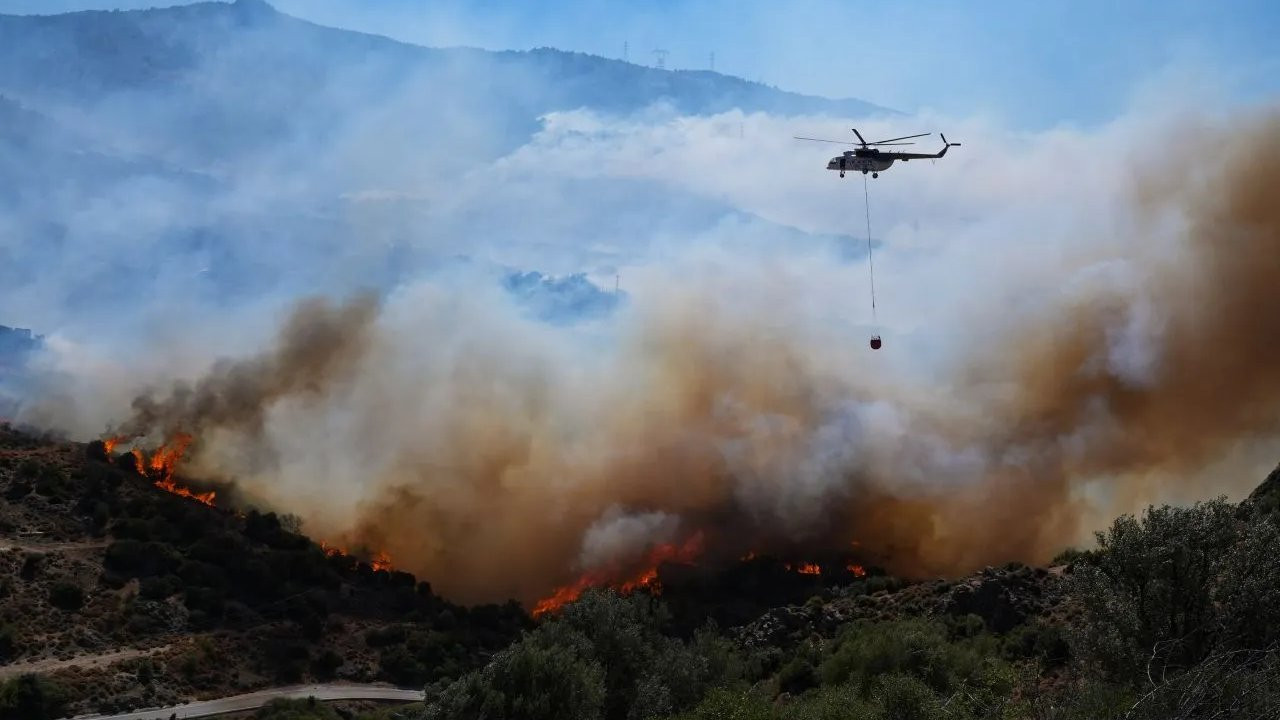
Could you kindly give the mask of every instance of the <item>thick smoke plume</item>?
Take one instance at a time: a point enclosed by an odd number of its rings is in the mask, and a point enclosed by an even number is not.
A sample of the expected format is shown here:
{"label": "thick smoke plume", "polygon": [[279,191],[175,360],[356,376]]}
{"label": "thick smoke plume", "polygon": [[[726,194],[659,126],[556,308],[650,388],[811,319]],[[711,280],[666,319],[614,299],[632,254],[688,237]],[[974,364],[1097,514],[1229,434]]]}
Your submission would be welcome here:
{"label": "thick smoke plume", "polygon": [[636,303],[616,317],[617,336],[587,355],[558,341],[573,330],[539,331],[481,292],[458,296],[430,284],[407,287],[380,307],[366,300],[336,310],[318,302],[301,306],[268,354],[219,366],[206,378],[160,399],[140,398],[126,430],[133,434],[187,432],[197,437],[190,471],[236,477],[256,500],[303,516],[311,532],[348,544],[387,549],[394,562],[461,600],[535,599],[593,567],[643,556],[648,543],[680,542],[701,530],[708,561],[753,551],[858,547],[894,571],[952,574],[1010,559],[1041,563],[1103,519],[1181,478],[1198,495],[1216,494],[1202,473],[1247,443],[1273,441],[1280,416],[1280,203],[1280,116],[1273,112],[1226,131],[1201,130],[1203,154],[1136,166],[1128,210],[1102,251],[1062,270],[1062,287],[1044,290],[1052,302],[981,322],[996,325],[959,371],[923,387],[893,378],[867,362],[864,348],[833,344],[821,323],[809,322],[802,278],[763,280],[747,271],[722,282],[635,289]]}
{"label": "thick smoke plume", "polygon": [[377,298],[363,295],[336,309],[320,298],[304,302],[296,309],[280,333],[277,346],[260,357],[239,361],[221,360],[193,386],[181,382],[161,401],[149,393],[133,400],[134,416],[115,434],[128,440],[161,432],[163,441],[181,432],[199,437],[211,430],[231,430],[252,434],[261,433],[267,408],[283,397],[300,398],[330,394],[357,369],[360,357],[369,342],[368,329],[377,312]]}

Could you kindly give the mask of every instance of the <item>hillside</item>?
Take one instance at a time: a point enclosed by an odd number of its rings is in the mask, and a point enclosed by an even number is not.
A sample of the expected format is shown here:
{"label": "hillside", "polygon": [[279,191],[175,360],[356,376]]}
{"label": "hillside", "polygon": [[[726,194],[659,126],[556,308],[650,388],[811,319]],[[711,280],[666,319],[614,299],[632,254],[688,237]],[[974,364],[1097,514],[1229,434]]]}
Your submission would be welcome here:
{"label": "hillside", "polygon": [[[623,122],[658,106],[677,113],[825,113],[836,119],[891,113],[861,100],[832,100],[795,94],[717,73],[658,69],[554,49],[496,52],[459,48],[428,48],[313,24],[281,13],[262,2],[239,0],[124,12],[82,12],[45,16],[0,15],[0,228],[12,240],[0,272],[11,323],[40,324],[46,333],[101,326],[174,292],[185,301],[231,307],[291,293],[392,287],[407,277],[421,278],[457,256],[489,258],[523,272],[566,277],[617,266],[658,238],[710,233],[744,216],[721,197],[703,196],[664,179],[615,175],[581,178],[553,171],[503,169],[503,162],[531,143],[548,113],[581,109]],[[751,223],[776,235],[770,242],[825,241],[801,230],[752,216]],[[566,202],[584,192],[595,198],[590,204]]]}
{"label": "hillside", "polygon": [[[296,520],[239,506],[233,486],[188,488],[156,454],[137,472],[136,456],[0,426],[0,681],[25,677],[63,694],[67,712],[171,705],[299,682],[385,682],[429,689],[426,717],[475,717],[472,703],[487,692],[504,708],[526,689],[539,687],[539,672],[584,684],[585,699],[564,698],[547,689],[536,690],[551,715],[511,715],[507,709],[490,717],[880,717],[890,697],[932,717],[947,698],[966,697],[958,717],[1119,717],[1113,713],[1151,692],[1143,708],[1183,702],[1186,677],[1228,671],[1269,678],[1277,669],[1274,655],[1237,655],[1249,662],[1233,670],[1220,665],[1225,649],[1265,649],[1276,637],[1279,527],[1262,498],[1270,496],[1271,479],[1242,506],[1219,501],[1177,511],[1154,507],[1141,521],[1122,518],[1102,538],[1100,549],[1066,554],[1051,568],[988,568],[970,578],[892,578],[879,569],[827,558],[795,564],[768,557],[749,557],[723,568],[682,561],[659,565],[655,581],[622,597],[595,589],[535,619],[515,604],[462,608],[433,593],[429,580],[394,570],[394,561],[375,550],[327,548],[297,531]],[[1196,637],[1167,685],[1144,689],[1146,656],[1153,644]],[[1245,693],[1252,707],[1275,708],[1280,697]],[[534,685],[514,678],[511,663],[524,663]],[[1247,596],[1233,567],[1258,584]],[[1221,692],[1196,699],[1196,708],[1223,701]],[[1177,608],[1178,626],[1162,625],[1169,608]],[[679,690],[669,672],[687,673]]]}
{"label": "hillside", "polygon": [[100,443],[88,446],[20,433],[0,424],[0,591],[5,598],[0,615],[0,678],[40,671],[67,689],[73,710],[105,711],[221,695],[304,680],[378,681],[412,685],[456,674],[512,641],[529,620],[516,606],[458,607],[432,593],[430,584],[393,569],[373,553],[353,556],[320,546],[290,529],[290,519],[251,510],[225,510],[164,490],[132,468],[128,453],[107,460]]}
{"label": "hillside", "polygon": [[36,110],[69,115],[80,112],[108,122],[98,131],[103,142],[194,166],[206,166],[304,137],[331,139],[361,113],[418,92],[430,94],[430,102],[401,106],[399,112],[413,112],[413,128],[424,137],[457,130],[458,114],[495,127],[508,143],[522,143],[544,113],[585,107],[612,113],[630,113],[663,101],[682,114],[710,114],[737,108],[745,112],[814,113],[861,117],[893,111],[856,99],[834,100],[797,94],[713,72],[662,70],[599,57],[544,48],[528,51],[493,52],[461,48],[425,48],[371,35],[323,27],[282,14],[261,0],[239,0],[125,12],[81,12],[49,16],[0,16],[0,92]]}

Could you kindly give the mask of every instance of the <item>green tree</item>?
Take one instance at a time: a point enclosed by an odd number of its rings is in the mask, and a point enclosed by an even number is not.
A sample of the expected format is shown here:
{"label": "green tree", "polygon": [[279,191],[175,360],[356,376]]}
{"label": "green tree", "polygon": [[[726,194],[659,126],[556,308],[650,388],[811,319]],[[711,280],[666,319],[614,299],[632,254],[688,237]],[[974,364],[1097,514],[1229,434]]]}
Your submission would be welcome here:
{"label": "green tree", "polygon": [[1106,532],[1097,534],[1099,548],[1080,560],[1069,582],[1069,590],[1084,610],[1084,622],[1073,638],[1078,652],[1111,678],[1134,681],[1195,665],[1216,652],[1238,648],[1261,648],[1280,639],[1280,555],[1275,552],[1280,536],[1275,522],[1247,514],[1220,498],[1187,508],[1149,507],[1140,520],[1128,515],[1117,519]]}
{"label": "green tree", "polygon": [[28,673],[10,679],[0,686],[0,720],[53,720],[62,716],[67,702],[66,692],[59,686],[38,675]]}
{"label": "green tree", "polygon": [[497,655],[482,671],[470,674],[448,687],[436,701],[428,704],[426,718],[457,719],[484,718],[488,720],[597,720],[601,718],[606,696],[604,672],[599,663],[586,657],[590,652],[586,638],[562,635],[554,642],[544,634],[533,633]]}

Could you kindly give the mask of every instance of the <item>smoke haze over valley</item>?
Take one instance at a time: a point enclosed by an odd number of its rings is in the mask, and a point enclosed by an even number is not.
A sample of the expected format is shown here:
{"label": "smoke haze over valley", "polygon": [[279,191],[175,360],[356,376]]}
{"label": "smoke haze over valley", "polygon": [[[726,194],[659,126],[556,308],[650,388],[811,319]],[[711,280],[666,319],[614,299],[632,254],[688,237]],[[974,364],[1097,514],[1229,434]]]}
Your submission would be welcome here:
{"label": "smoke haze over valley", "polygon": [[[1269,199],[1280,180],[1280,116],[1275,107],[1223,104],[1189,86],[1136,92],[1127,112],[1095,127],[1024,131],[981,116],[908,115],[867,101],[811,98],[709,72],[662,70],[557,50],[514,52],[424,48],[302,22],[256,1],[122,13],[0,18],[0,321],[45,335],[14,392],[15,420],[87,440],[118,434],[153,447],[185,432],[195,439],[180,471],[197,480],[234,483],[237,501],[299,515],[308,534],[378,548],[458,602],[534,601],[592,568],[639,562],[654,543],[684,543],[701,532],[707,559],[735,559],[750,551],[857,547],[898,574],[957,574],[1008,560],[1043,562],[1111,519],[1149,503],[1245,494],[1276,462],[1280,376],[1274,278],[1280,276],[1280,214]],[[832,148],[795,142],[793,135],[844,139],[854,125],[868,138],[940,130],[963,144],[938,163],[910,162],[869,181],[878,316],[870,309],[861,179],[823,171]],[[1215,150],[1193,161],[1168,149],[1188,142]],[[885,350],[867,351],[870,333],[884,335]]]}

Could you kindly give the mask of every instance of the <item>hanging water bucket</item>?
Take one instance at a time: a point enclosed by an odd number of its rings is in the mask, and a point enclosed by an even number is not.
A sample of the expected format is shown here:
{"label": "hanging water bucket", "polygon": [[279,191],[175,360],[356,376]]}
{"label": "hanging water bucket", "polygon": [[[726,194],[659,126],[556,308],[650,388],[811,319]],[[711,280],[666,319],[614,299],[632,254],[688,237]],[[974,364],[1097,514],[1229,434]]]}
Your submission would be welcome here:
{"label": "hanging water bucket", "polygon": [[881,348],[882,343],[880,335],[872,335],[870,342],[870,346],[873,350],[877,350]]}

